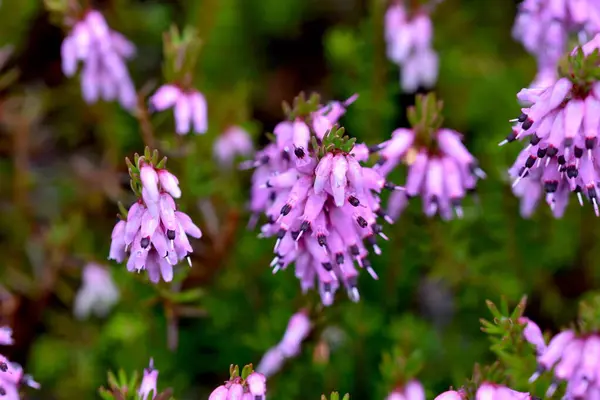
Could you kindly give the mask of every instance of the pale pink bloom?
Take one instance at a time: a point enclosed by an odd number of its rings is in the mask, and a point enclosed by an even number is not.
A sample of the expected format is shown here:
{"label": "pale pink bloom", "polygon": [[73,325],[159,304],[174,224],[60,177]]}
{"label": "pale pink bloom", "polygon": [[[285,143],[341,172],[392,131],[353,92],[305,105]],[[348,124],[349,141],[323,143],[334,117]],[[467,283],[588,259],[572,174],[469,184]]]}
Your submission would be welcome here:
{"label": "pale pink bloom", "polygon": [[96,103],[100,98],[106,101],[118,100],[125,109],[131,110],[136,106],[137,96],[135,88],[126,66],[126,60],[131,59],[135,54],[135,47],[121,34],[110,29],[101,13],[95,10],[89,10],[81,21],[76,22],[71,31],[63,41],[61,46],[62,68],[65,75],[70,77],[76,73],[78,62],[82,61],[81,83],[84,100],[89,103]]}
{"label": "pale pink bloom", "polygon": [[149,100],[150,109],[153,111],[163,111],[170,108],[174,108],[175,127],[176,133],[182,135],[187,134],[191,130],[198,134],[202,134],[206,132],[208,128],[207,106],[205,98],[203,94],[193,89],[184,90],[177,86],[172,84],[165,84],[159,88]]}
{"label": "pale pink bloom", "polygon": [[113,306],[119,301],[119,291],[112,279],[108,270],[104,267],[94,263],[88,263],[85,268],[82,275],[83,279],[82,284],[75,298],[74,307],[74,313],[77,318],[81,319],[86,318],[92,313],[99,317],[105,317]]}
{"label": "pale pink bloom", "polygon": [[234,160],[238,156],[243,156],[248,157],[253,153],[254,149],[253,143],[251,138],[247,131],[240,127],[236,126],[231,126],[222,133],[215,141],[213,147],[213,154],[221,166],[226,167],[230,167]]}
{"label": "pale pink bloom", "polygon": [[0,345],[11,345],[15,342],[14,341],[12,337],[13,332],[11,328],[7,326],[3,326],[1,327],[0,328]]}
{"label": "pale pink bloom", "polygon": [[438,57],[432,46],[433,30],[431,20],[425,8],[409,15],[403,2],[395,2],[388,8],[385,18],[385,37],[387,45],[387,54],[389,59],[401,67],[400,78],[401,86],[404,92],[414,92],[421,86],[429,89],[436,84],[439,67]]}
{"label": "pale pink bloom", "polygon": [[153,358],[151,358],[149,363],[149,367],[144,369],[143,377],[142,381],[138,390],[138,394],[141,398],[141,400],[154,399],[158,393],[157,388],[157,382],[159,371],[154,368]]}
{"label": "pale pink bloom", "polygon": [[405,386],[400,388],[396,388],[393,392],[389,394],[386,400],[425,400],[425,392],[423,387],[421,383],[415,380],[410,380]]}
{"label": "pale pink bloom", "polygon": [[228,381],[214,389],[208,400],[266,400],[266,377],[258,372],[253,372],[244,380],[239,376],[232,378]]}

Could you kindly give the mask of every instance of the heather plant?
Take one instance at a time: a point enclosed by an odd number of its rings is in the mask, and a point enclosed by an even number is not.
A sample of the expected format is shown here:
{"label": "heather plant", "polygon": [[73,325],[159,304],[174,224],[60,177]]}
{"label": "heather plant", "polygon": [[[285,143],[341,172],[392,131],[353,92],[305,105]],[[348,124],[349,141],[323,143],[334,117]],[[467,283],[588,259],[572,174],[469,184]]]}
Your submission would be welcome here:
{"label": "heather plant", "polygon": [[[540,0],[492,4],[476,0],[305,1],[299,0],[194,0],[175,2],[128,0],[3,0],[0,4],[0,298],[0,399],[227,400],[306,399],[470,400],[596,399],[600,398],[599,231],[590,209],[599,214],[598,130],[600,126],[600,3],[595,0]],[[567,207],[571,196],[591,207]]]}

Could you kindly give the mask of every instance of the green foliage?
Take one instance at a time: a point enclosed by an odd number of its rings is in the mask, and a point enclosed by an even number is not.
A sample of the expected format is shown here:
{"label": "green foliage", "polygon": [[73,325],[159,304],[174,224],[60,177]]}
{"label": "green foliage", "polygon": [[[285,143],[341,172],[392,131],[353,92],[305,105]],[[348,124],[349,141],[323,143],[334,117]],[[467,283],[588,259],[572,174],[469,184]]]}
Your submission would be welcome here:
{"label": "green foliage", "polygon": [[[329,398],[327,396],[323,395],[321,396],[321,400],[340,400],[340,396],[338,392],[332,392]],[[350,400],[350,396],[349,394],[345,394],[342,399],[343,400]]]}

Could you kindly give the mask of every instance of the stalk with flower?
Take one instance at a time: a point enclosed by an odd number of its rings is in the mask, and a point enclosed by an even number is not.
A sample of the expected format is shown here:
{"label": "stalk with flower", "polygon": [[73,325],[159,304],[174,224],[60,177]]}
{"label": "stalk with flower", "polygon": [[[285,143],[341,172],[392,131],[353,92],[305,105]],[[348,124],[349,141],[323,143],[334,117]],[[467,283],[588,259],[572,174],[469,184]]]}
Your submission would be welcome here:
{"label": "stalk with flower", "polygon": [[189,255],[193,250],[188,237],[200,238],[202,233],[189,216],[178,209],[174,199],[181,196],[178,179],[166,169],[166,157],[160,160],[156,149],[152,154],[147,147],[143,156],[135,155],[133,163],[126,159],[131,179],[131,186],[138,200],[126,211],[120,204],[121,212],[118,222],[112,231],[112,240],[109,258],[121,263],[128,257],[127,268],[129,272],[147,270],[151,282],[158,283],[161,278],[169,283],[173,278],[173,267],[185,258],[191,266]]}

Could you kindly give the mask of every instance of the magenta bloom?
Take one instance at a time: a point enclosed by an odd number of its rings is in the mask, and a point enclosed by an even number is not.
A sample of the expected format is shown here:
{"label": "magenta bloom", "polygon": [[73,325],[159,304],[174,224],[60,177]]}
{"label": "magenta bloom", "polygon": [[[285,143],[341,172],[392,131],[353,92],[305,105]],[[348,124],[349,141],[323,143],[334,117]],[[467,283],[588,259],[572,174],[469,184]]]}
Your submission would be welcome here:
{"label": "magenta bloom", "polygon": [[395,389],[394,391],[387,396],[386,400],[426,400],[425,392],[423,387],[420,382],[414,380],[410,380],[404,387]]}
{"label": "magenta bloom", "polygon": [[[488,382],[483,382],[477,389],[474,400],[533,400],[537,398],[529,393],[516,391],[502,385]],[[467,394],[462,388],[457,391],[451,390],[438,395],[434,400],[467,400]]]}
{"label": "magenta bloom", "polygon": [[[582,206],[584,196],[591,202],[596,215],[600,215],[596,185],[599,183],[598,166],[599,152],[597,138],[600,125],[600,83],[596,82],[591,86],[577,84],[581,70],[572,72],[574,79],[564,77],[546,89],[523,89],[517,96],[523,102],[530,106],[522,109],[521,116],[510,122],[516,122],[512,131],[501,144],[527,138],[529,143],[521,152],[508,172],[513,181],[513,191],[521,200],[521,214],[525,217],[529,217],[535,209],[543,194],[555,217],[561,218],[569,201],[570,193],[575,192]],[[584,53],[591,50],[586,44]]]}
{"label": "magenta bloom", "polygon": [[561,332],[553,337],[545,348],[538,352],[537,360],[538,368],[529,381],[534,382],[542,373],[552,370],[554,377],[553,382],[546,393],[547,397],[552,397],[561,381],[567,381],[566,398],[577,398],[588,399],[595,398],[600,392],[597,379],[600,368],[600,336],[596,333],[584,336],[578,335],[573,330],[567,330]]}
{"label": "magenta bloom", "polygon": [[127,70],[126,61],[134,56],[136,47],[122,35],[110,29],[101,13],[95,10],[88,10],[82,20],[75,23],[71,31],[63,41],[61,48],[62,68],[65,75],[71,77],[76,73],[78,61],[82,62],[81,84],[84,100],[89,103],[95,103],[101,98],[106,101],[118,100],[125,109],[131,110],[136,106],[137,100],[136,90]]}
{"label": "magenta bloom", "polygon": [[144,369],[142,381],[138,390],[138,395],[140,396],[141,400],[154,399],[158,393],[157,388],[157,382],[159,371],[154,368],[154,363],[151,357],[148,368]]}
{"label": "magenta bloom", "polygon": [[[274,273],[295,263],[295,272],[303,291],[313,288],[317,282],[323,305],[332,305],[336,290],[343,284],[353,302],[359,300],[357,285],[358,272],[353,262],[368,271],[373,277],[378,278],[367,259],[368,253],[365,242],[377,253],[381,252],[376,243],[376,235],[384,237],[381,226],[377,222],[377,215],[384,215],[377,193],[384,189],[397,190],[402,189],[388,182],[375,170],[361,165],[368,153],[366,147],[343,143],[344,148],[335,148],[336,134],[342,134],[335,128],[327,136],[310,127],[314,121],[312,116],[279,123],[274,129],[275,141],[260,152],[250,165],[257,167],[253,177],[252,188],[251,211],[256,214],[265,213],[268,221],[261,229],[263,237],[276,236],[275,257],[271,264]],[[320,150],[313,148],[313,139],[320,144]]]}
{"label": "magenta bloom", "polygon": [[90,263],[86,265],[82,275],[82,285],[76,296],[74,304],[74,313],[77,318],[82,319],[86,318],[92,313],[99,317],[105,317],[113,306],[116,304],[119,298],[119,291],[112,279],[109,271],[104,267],[94,263]]}
{"label": "magenta bloom", "polygon": [[215,141],[213,147],[213,154],[220,165],[224,167],[230,167],[236,156],[243,156],[247,157],[253,154],[254,148],[252,139],[246,130],[237,126],[231,126],[222,133]]}
{"label": "magenta bloom", "polygon": [[[19,392],[20,387],[24,385],[32,388],[39,389],[40,385],[29,375],[24,374],[22,367],[18,364],[10,361],[7,358],[0,354],[0,398],[3,400],[18,400],[21,398]],[[13,343],[12,336],[12,330],[8,327],[0,327],[0,344],[10,345]]]}
{"label": "magenta bloom", "polygon": [[253,372],[244,379],[238,375],[231,378],[231,379],[215,389],[213,391],[209,397],[209,400],[266,400],[266,377],[258,372]]}
{"label": "magenta bloom", "polygon": [[406,8],[402,1],[391,4],[385,15],[385,37],[387,44],[387,54],[389,59],[401,67],[401,74],[400,79],[402,89],[406,92],[415,92],[419,86],[429,88],[436,84],[439,66],[438,56],[432,47],[433,30],[431,20],[426,9],[422,8],[412,13]]}
{"label": "magenta bloom", "polygon": [[191,130],[198,134],[202,134],[206,132],[208,128],[207,103],[203,94],[193,89],[183,89],[173,84],[165,84],[159,88],[149,100],[150,107],[152,111],[163,111],[170,108],[174,108],[175,126],[176,133],[180,135],[185,135]]}
{"label": "magenta bloom", "polygon": [[600,32],[600,3],[595,0],[525,0],[520,4],[513,31],[513,37],[522,43],[526,49],[538,59],[539,70],[532,87],[545,87],[537,85],[545,85],[554,83],[558,77],[556,73],[556,68],[559,60],[567,50],[568,42],[571,35],[579,37],[583,44],[588,38]]}
{"label": "magenta bloom", "polygon": [[[441,124],[441,117],[437,116],[432,118],[440,118],[439,122],[434,121],[414,122],[415,126],[411,129],[403,128],[396,129],[389,140],[374,148],[379,152],[380,158],[375,169],[384,177],[401,163],[407,163],[408,173],[404,192],[393,193],[389,200],[388,212],[391,218],[396,219],[408,203],[408,199],[419,195],[422,199],[424,213],[430,217],[437,213],[445,220],[452,220],[454,213],[459,217],[463,216],[462,200],[468,192],[474,192],[478,178],[485,178],[485,174],[474,157],[461,142],[462,135],[454,130],[437,127]],[[436,103],[427,101],[431,94],[426,97],[420,96],[416,97],[422,109]],[[432,116],[441,111],[441,104],[437,104],[427,112],[423,111],[424,116]],[[408,110],[411,115],[417,108],[412,107]],[[432,123],[432,127],[423,126],[424,123]],[[415,118],[422,118],[415,114]]]}
{"label": "magenta bloom", "polygon": [[178,210],[173,197],[178,198],[181,194],[176,177],[162,167],[158,169],[146,161],[145,157],[140,157],[138,163],[139,175],[134,172],[134,176],[141,184],[141,196],[130,208],[127,214],[126,220],[120,220],[113,229],[111,246],[109,258],[123,263],[129,252],[127,264],[128,272],[146,270],[152,282],[157,283],[161,278],[169,283],[173,277],[173,267],[185,258],[191,266],[189,255],[193,250],[187,236],[198,238],[202,236],[201,230],[192,221],[188,215]]}
{"label": "magenta bloom", "polygon": [[297,356],[300,352],[302,342],[307,338],[310,333],[312,328],[312,324],[306,312],[302,310],[293,315],[290,319],[281,342],[274,346],[266,352],[256,370],[264,375],[268,377],[279,371],[283,365],[286,359]]}

